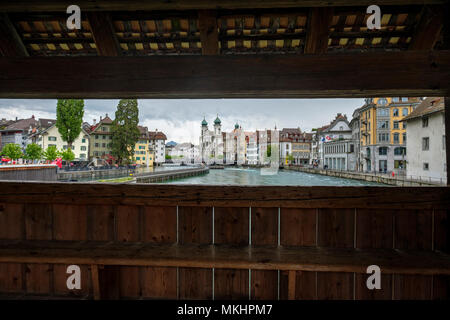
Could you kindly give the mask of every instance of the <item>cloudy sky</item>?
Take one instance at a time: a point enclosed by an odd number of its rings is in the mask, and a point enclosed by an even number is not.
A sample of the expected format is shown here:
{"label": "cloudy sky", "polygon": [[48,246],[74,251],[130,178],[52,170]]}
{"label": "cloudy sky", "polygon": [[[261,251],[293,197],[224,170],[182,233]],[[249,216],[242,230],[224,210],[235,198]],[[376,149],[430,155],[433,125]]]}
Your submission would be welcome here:
{"label": "cloudy sky", "polygon": [[[245,131],[253,131],[257,129],[273,128],[276,124],[277,128],[293,128],[300,127],[302,131],[309,131],[313,128],[320,127],[330,122],[339,113],[346,114],[350,121],[354,110],[363,105],[363,99],[204,99],[200,100],[192,99],[183,99],[173,100],[160,99],[156,100],[138,100],[139,108],[140,125],[146,126],[152,131],[156,129],[165,133],[169,141],[198,143],[198,139],[200,132],[200,125],[204,115],[211,128],[217,113],[222,121],[222,131],[231,131],[237,121]],[[14,99],[0,99],[0,118],[14,119],[19,118],[29,118],[33,114],[37,118],[56,118],[56,100]],[[119,100],[85,100],[85,112],[84,121],[91,123],[107,113],[112,119]]]}

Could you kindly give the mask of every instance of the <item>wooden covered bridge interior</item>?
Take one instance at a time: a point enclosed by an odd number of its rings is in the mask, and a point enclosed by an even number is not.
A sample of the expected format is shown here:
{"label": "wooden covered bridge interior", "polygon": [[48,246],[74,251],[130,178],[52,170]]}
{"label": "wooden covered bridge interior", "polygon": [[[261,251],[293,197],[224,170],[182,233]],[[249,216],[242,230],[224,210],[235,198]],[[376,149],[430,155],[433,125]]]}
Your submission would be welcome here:
{"label": "wooden covered bridge interior", "polygon": [[[0,297],[24,298],[157,299],[450,299],[450,187],[302,187],[123,185],[68,183],[2,182],[0,188]],[[170,1],[78,0],[82,21],[80,30],[68,30],[66,26],[68,2],[54,0],[0,1],[0,98],[323,98],[397,96],[445,96],[446,152],[450,159],[450,74],[449,5],[444,0],[327,0],[222,0],[176,0]],[[369,290],[366,286],[366,267],[379,264],[382,274],[381,290]],[[81,290],[66,289],[67,265],[81,265]],[[381,30],[368,30],[366,8],[373,4],[381,6]]]}

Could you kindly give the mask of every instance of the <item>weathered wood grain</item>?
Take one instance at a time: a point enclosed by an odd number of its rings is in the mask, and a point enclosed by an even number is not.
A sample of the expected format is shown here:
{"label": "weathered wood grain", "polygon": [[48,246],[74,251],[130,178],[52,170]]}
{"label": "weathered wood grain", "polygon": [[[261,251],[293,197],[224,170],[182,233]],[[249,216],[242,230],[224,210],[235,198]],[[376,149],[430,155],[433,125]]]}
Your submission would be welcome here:
{"label": "weathered wood grain", "polygon": [[[0,98],[183,98],[320,98],[387,96],[448,96],[450,85],[450,51],[410,51],[330,54],[316,55],[238,55],[190,56],[111,57],[50,57],[0,58]],[[389,70],[396,77],[385,77],[385,70]],[[383,79],[383,81],[373,81],[373,79]],[[277,81],[272,81],[275,74]]]}
{"label": "weathered wood grain", "polygon": [[260,207],[331,208],[372,208],[395,209],[447,209],[450,205],[450,189],[445,187],[293,187],[287,186],[282,188],[270,186],[173,186],[153,184],[149,185],[124,185],[102,184],[62,183],[4,182],[0,182],[1,192],[0,197],[0,203],[54,203],[82,205],[126,205],[169,206],[189,206]]}
{"label": "weathered wood grain", "polygon": [[144,266],[167,267],[243,269],[270,270],[287,270],[337,272],[355,272],[364,273],[369,264],[383,265],[383,273],[419,274],[423,275],[442,274],[450,274],[450,256],[445,253],[419,250],[367,249],[308,247],[284,247],[260,246],[245,247],[232,245],[210,245],[204,244],[162,245],[135,243],[122,243],[55,241],[28,241],[2,240],[0,250],[0,262],[15,263],[60,263],[113,265],[124,266]]}
{"label": "weathered wood grain", "polygon": [[[147,10],[151,11],[160,10],[185,10],[208,9],[246,9],[269,8],[291,8],[302,7],[353,6],[367,6],[373,4],[373,1],[365,0],[305,0],[301,1],[293,0],[284,0],[282,1],[270,0],[178,0],[169,1],[163,0],[150,1],[142,0],[124,0],[120,1],[100,0],[80,0],[76,3],[85,10],[94,11],[128,11]],[[25,11],[30,12],[60,11],[65,12],[67,7],[67,3],[56,0],[43,0],[38,2],[30,0],[15,0],[2,3],[0,11],[13,12],[21,12]],[[381,6],[392,5],[409,5],[442,4],[446,2],[443,0],[379,0],[376,4]]]}

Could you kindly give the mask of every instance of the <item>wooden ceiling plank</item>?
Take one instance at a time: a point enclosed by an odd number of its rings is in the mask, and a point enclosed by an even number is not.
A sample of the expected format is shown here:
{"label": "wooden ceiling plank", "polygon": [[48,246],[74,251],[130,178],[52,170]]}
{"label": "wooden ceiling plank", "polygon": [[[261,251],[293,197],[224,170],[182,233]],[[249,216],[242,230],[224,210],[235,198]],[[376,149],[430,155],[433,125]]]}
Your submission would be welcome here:
{"label": "wooden ceiling plank", "polygon": [[322,54],[327,52],[328,45],[329,29],[333,15],[333,8],[311,8],[309,16],[308,21],[306,41],[304,51],[304,53],[309,54]]}
{"label": "wooden ceiling plank", "polygon": [[94,40],[96,44],[97,51],[100,56],[121,56],[121,50],[115,32],[111,19],[108,13],[98,12],[88,12],[87,15],[89,23]]}
{"label": "wooden ceiling plank", "polygon": [[428,6],[424,8],[420,20],[418,24],[414,35],[410,44],[409,49],[414,50],[432,50],[439,38],[443,25],[443,21],[444,17],[443,12],[443,8],[439,6],[433,7]]}
{"label": "wooden ceiling plank", "polygon": [[202,55],[215,55],[219,54],[219,44],[218,33],[217,16],[217,12],[212,10],[199,10],[198,14],[199,24],[200,37],[202,46]]}
{"label": "wooden ceiling plank", "polygon": [[29,55],[26,48],[23,43],[22,40],[13,24],[6,13],[0,13],[0,56],[27,56]]}
{"label": "wooden ceiling plank", "polygon": [[[373,0],[285,0],[281,1],[277,0],[176,0],[169,1],[165,0],[117,0],[113,1],[109,0],[79,0],[75,3],[83,10],[94,11],[135,11],[146,10],[150,11],[163,10],[186,10],[247,9],[311,7],[329,7],[368,6],[373,4]],[[54,0],[15,0],[13,1],[5,1],[0,6],[0,11],[11,12],[47,12],[56,11],[65,12],[68,4],[66,1]],[[380,6],[406,5],[445,4],[446,0],[379,0],[375,3]]]}

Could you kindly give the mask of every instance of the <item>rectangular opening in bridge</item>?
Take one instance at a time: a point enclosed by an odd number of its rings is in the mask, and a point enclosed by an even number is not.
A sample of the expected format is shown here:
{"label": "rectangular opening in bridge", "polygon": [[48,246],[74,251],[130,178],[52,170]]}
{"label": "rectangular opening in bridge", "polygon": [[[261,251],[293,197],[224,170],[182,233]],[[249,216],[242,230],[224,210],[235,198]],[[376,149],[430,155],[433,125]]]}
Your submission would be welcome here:
{"label": "rectangular opening in bridge", "polygon": [[[443,97],[377,97],[373,98],[333,99],[125,99],[121,100],[65,99],[54,100],[30,99],[21,100],[7,99],[0,100],[0,109],[3,115],[1,133],[2,164],[0,168],[0,180],[34,180],[72,182],[194,184],[207,185],[281,185],[308,186],[437,186],[446,184],[446,155],[444,115],[445,102]],[[127,141],[121,138],[133,131],[134,135]],[[69,121],[77,124],[70,128]],[[70,135],[70,130],[79,132]]]}

